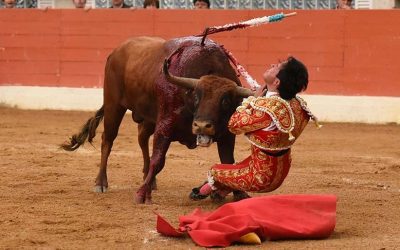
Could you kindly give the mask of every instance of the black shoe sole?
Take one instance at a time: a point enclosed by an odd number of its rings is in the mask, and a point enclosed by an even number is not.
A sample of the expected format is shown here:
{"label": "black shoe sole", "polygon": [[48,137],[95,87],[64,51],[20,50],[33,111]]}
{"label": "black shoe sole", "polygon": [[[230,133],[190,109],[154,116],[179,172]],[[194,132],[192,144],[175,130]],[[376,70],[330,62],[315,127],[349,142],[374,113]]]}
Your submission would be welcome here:
{"label": "black shoe sole", "polygon": [[196,201],[201,200],[202,200],[208,197],[210,195],[204,195],[200,194],[200,188],[193,188],[191,193],[189,194],[189,198]]}

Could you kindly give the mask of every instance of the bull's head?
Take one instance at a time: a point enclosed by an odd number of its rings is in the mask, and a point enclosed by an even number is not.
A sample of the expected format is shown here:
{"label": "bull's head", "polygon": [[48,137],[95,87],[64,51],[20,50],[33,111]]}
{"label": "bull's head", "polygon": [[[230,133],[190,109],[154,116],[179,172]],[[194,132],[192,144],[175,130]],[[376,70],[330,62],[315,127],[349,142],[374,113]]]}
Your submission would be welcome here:
{"label": "bull's head", "polygon": [[180,77],[174,76],[169,73],[167,59],[164,63],[163,70],[165,77],[169,82],[187,89],[192,93],[191,102],[191,108],[194,117],[192,125],[192,133],[197,135],[197,145],[202,146],[210,146],[216,136],[222,131],[226,130],[227,124],[230,117],[242,98],[255,94],[249,89],[238,86],[234,81],[226,78],[213,75],[207,75],[203,76],[199,79]]}

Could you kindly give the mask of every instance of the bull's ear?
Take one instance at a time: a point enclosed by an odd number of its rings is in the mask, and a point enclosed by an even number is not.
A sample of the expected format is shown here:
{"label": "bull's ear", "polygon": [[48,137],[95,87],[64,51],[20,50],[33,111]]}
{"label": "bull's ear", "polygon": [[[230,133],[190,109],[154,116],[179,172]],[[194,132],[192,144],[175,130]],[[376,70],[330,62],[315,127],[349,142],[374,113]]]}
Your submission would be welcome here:
{"label": "bull's ear", "polygon": [[166,79],[168,81],[176,85],[186,88],[190,89],[194,89],[197,85],[199,81],[198,79],[181,77],[178,77],[170,74],[168,68],[168,60],[165,60],[164,63],[163,68],[163,72]]}
{"label": "bull's ear", "polygon": [[165,59],[164,61],[163,68],[163,72],[165,76],[168,75],[169,75],[169,71],[168,70],[169,66],[169,62],[168,59]]}
{"label": "bull's ear", "polygon": [[254,96],[255,92],[254,92],[251,90],[250,89],[237,86],[237,94],[242,97],[245,97]]}

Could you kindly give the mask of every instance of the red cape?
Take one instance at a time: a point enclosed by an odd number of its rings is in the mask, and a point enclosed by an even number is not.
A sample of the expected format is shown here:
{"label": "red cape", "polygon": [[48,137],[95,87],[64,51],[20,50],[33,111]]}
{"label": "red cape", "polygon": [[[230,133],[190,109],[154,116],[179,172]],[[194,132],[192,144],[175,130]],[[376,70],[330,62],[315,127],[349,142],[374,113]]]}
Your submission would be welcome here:
{"label": "red cape", "polygon": [[179,229],[175,229],[164,219],[158,215],[157,222],[157,231],[162,234],[167,236],[178,237],[183,235],[186,231],[194,242],[200,246],[205,247],[226,247],[237,241],[241,236],[254,231],[262,240],[297,239],[316,239],[329,237],[335,228],[336,218],[336,197],[332,195],[276,195],[274,196],[266,196],[251,198],[236,202],[224,204],[213,212],[203,212],[198,208],[188,215],[179,217],[180,224]]}

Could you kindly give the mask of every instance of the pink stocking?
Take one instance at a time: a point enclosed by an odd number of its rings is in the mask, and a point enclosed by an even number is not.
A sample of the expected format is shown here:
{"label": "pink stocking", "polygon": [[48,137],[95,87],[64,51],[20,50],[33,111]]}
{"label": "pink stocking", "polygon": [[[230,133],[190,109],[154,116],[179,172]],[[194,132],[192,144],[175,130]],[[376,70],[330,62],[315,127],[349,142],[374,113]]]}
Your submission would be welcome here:
{"label": "pink stocking", "polygon": [[212,190],[211,186],[207,183],[206,183],[200,188],[200,192],[198,192],[202,195],[208,195],[210,194]]}

